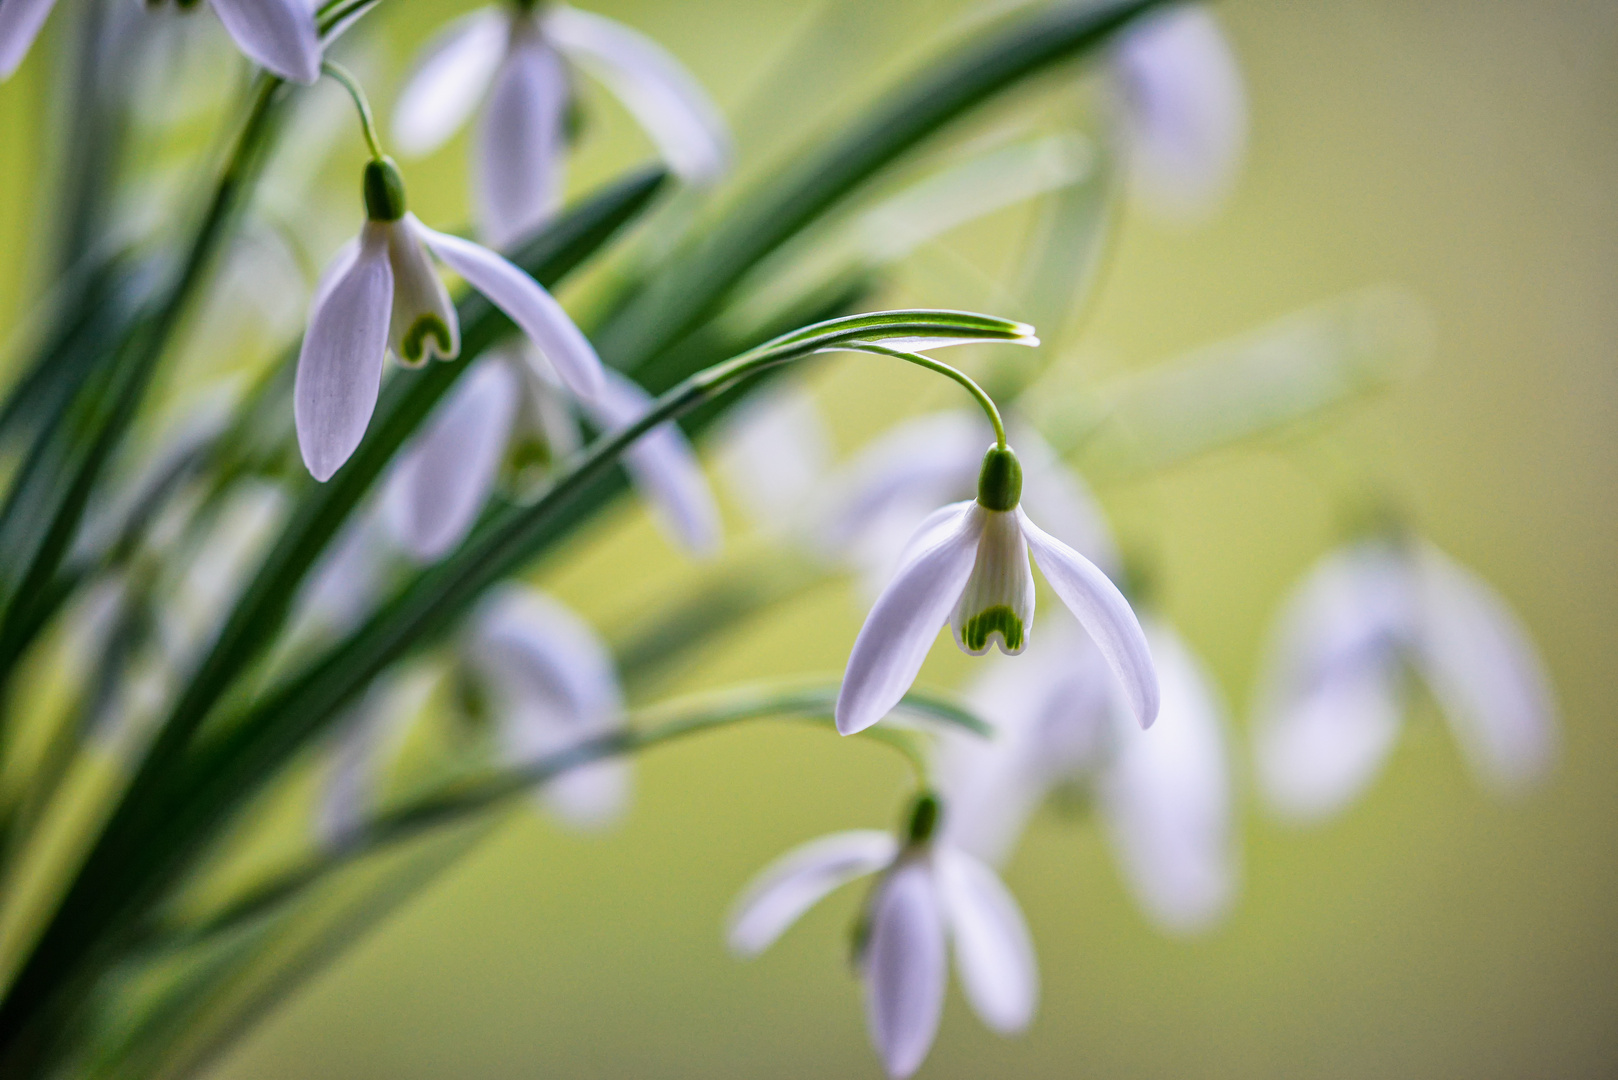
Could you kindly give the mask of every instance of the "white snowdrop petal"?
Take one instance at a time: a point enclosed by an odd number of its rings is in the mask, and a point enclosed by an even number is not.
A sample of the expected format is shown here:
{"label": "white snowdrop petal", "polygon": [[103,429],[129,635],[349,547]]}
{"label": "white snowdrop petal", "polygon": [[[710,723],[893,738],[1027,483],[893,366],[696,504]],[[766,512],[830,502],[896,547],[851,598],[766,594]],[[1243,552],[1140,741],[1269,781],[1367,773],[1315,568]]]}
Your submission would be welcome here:
{"label": "white snowdrop petal", "polygon": [[935,870],[950,930],[957,970],[969,1003],[987,1026],[1001,1035],[1024,1031],[1033,1019],[1038,997],[1037,963],[1029,930],[1013,897],[992,870],[968,854],[941,846],[934,855]]}
{"label": "white snowdrop petal", "polygon": [[1244,153],[1247,131],[1247,105],[1238,64],[1214,16],[1200,5],[1182,4],[1148,17],[1121,39],[1115,61],[1129,135],[1129,157],[1136,188],[1150,209],[1171,220],[1195,220],[1214,208],[1230,189]]}
{"label": "white snowdrop petal", "polygon": [[535,724],[508,732],[512,759],[529,760],[612,730],[621,721],[622,698],[610,653],[590,625],[565,606],[535,589],[512,585],[492,594],[475,613],[471,660],[490,680],[500,701],[544,708],[544,714],[524,716]]}
{"label": "white snowdrop petal", "polygon": [[399,543],[420,561],[435,561],[456,546],[469,532],[498,477],[522,391],[516,372],[504,362],[483,362],[465,375],[398,459],[388,480],[386,502],[389,523]]}
{"label": "white snowdrop petal", "polygon": [[250,59],[277,75],[299,83],[312,84],[318,80],[321,71],[322,51],[312,6],[305,0],[212,0],[214,10],[237,45]]}
{"label": "white snowdrop petal", "polygon": [[841,885],[889,865],[898,853],[898,843],[890,833],[873,830],[857,830],[820,838],[789,852],[761,872],[741,895],[727,923],[727,941],[732,951],[746,958],[764,951],[814,904]]}
{"label": "white snowdrop petal", "polygon": [[653,40],[611,19],[558,4],[544,16],[544,30],[549,39],[606,85],[623,103],[657,147],[672,169],[686,180],[700,183],[716,179],[728,169],[731,158],[730,136],[721,114],[702,87],[677,60]]}
{"label": "white snowdrop petal", "polygon": [[555,211],[561,199],[566,145],[565,128],[570,92],[568,76],[560,56],[533,32],[518,32],[496,74],[479,127],[475,183],[477,218],[482,236],[495,248],[506,249],[544,223]]}
{"label": "white snowdrop petal", "polygon": [[571,768],[541,787],[535,795],[542,807],[566,824],[576,829],[590,831],[605,829],[619,822],[628,810],[632,792],[632,772],[628,762],[618,759],[605,759]]}
{"label": "white snowdrop petal", "polygon": [[376,403],[387,345],[393,279],[387,256],[387,235],[383,228],[367,223],[358,250],[348,268],[313,305],[296,372],[294,396],[295,423],[302,457],[312,476],[324,482],[349,458],[363,437]]}
{"label": "white snowdrop petal", "polygon": [[53,7],[56,0],[0,0],[0,81],[9,78],[22,63]]}
{"label": "white snowdrop petal", "polygon": [[1034,557],[1052,588],[1090,634],[1121,684],[1131,709],[1142,728],[1149,727],[1157,715],[1160,693],[1149,647],[1135,615],[1122,595],[1103,573],[1082,556],[1035,526],[1019,508],[1016,512]]}
{"label": "white snowdrop petal", "polygon": [[1021,504],[1027,512],[1041,523],[1041,528],[1085,557],[1111,578],[1116,577],[1122,564],[1106,518],[1094,496],[1082,478],[1064,463],[1054,450],[1035,429],[1026,424],[1013,427],[1011,441],[1018,449],[1024,476]]}
{"label": "white snowdrop petal", "polygon": [[957,508],[955,516],[931,527],[932,541],[912,554],[875,602],[856,639],[847,666],[835,710],[838,730],[845,735],[856,733],[881,720],[908,691],[949,611],[955,606],[973,566],[983,518],[975,503],[966,503]]}
{"label": "white snowdrop petal", "polygon": [[[624,464],[640,492],[650,501],[666,531],[678,542],[697,555],[707,556],[717,553],[721,543],[721,526],[717,505],[693,448],[677,424],[671,421],[656,426],[636,440],[623,455]],[[642,418],[655,402],[637,383],[616,371],[606,370],[601,394],[580,403],[595,423],[608,433],[618,431]]]}
{"label": "white snowdrop petal", "polygon": [[1231,822],[1231,779],[1224,710],[1208,674],[1180,638],[1165,624],[1150,620],[1145,626],[1160,679],[1162,698],[1160,715],[1150,732],[1140,732],[1120,709],[1115,756],[1097,785],[1101,813],[1127,881],[1150,917],[1165,929],[1179,933],[1205,929],[1226,912],[1234,896],[1236,871]]}
{"label": "white snowdrop petal", "polygon": [[944,917],[930,867],[924,861],[912,860],[899,865],[882,884],[874,900],[870,931],[864,958],[868,1028],[890,1077],[908,1077],[918,1069],[932,1045],[941,1016],[947,972]]}
{"label": "white snowdrop petal", "polygon": [[1395,662],[1391,657],[1375,659],[1338,672],[1311,693],[1288,701],[1258,724],[1255,731],[1255,765],[1260,788],[1272,806],[1284,815],[1300,820],[1318,819],[1340,810],[1366,789],[1382,767],[1401,730],[1402,701]]}
{"label": "white snowdrop petal", "polygon": [[421,235],[425,228],[413,214],[407,213],[403,219],[386,226],[389,234],[389,260],[393,271],[394,289],[389,344],[396,358],[407,366],[417,366],[433,358],[452,359],[459,355],[460,345],[458,318],[447,291],[426,250]]}
{"label": "white snowdrop petal", "polygon": [[1509,791],[1540,777],[1554,760],[1557,748],[1556,710],[1546,673],[1528,634],[1501,597],[1486,582],[1432,546],[1426,544],[1415,554],[1418,613],[1415,659],[1474,768],[1487,780]]}
{"label": "white snowdrop petal", "polygon": [[570,390],[583,399],[594,398],[600,391],[604,380],[603,369],[592,345],[553,297],[529,275],[499,255],[467,240],[435,231],[416,223],[419,233],[441,260],[502,310],[506,312],[557,371]]}
{"label": "white snowdrop petal", "polygon": [[430,41],[404,83],[393,112],[392,133],[399,151],[410,156],[423,155],[438,147],[461,127],[488,89],[507,46],[510,18],[493,6],[475,11],[449,24]]}

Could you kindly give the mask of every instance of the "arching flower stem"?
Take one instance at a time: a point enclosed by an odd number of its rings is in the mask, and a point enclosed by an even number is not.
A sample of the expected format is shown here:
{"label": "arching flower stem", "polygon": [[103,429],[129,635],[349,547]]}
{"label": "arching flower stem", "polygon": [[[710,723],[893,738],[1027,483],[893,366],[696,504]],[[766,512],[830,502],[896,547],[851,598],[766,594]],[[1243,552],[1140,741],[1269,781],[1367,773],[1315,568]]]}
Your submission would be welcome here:
{"label": "arching flower stem", "polygon": [[322,63],[322,72],[341,85],[353,100],[369,150],[374,161],[383,161],[386,157],[377,132],[373,114],[366,95],[359,81],[341,65],[325,59]]}
{"label": "arching flower stem", "polygon": [[956,382],[968,391],[987,416],[994,430],[997,449],[1004,450],[1008,447],[1005,427],[998,409],[990,395],[971,378],[954,367],[923,355],[872,343],[859,343],[849,347],[858,350],[897,358],[946,376]]}

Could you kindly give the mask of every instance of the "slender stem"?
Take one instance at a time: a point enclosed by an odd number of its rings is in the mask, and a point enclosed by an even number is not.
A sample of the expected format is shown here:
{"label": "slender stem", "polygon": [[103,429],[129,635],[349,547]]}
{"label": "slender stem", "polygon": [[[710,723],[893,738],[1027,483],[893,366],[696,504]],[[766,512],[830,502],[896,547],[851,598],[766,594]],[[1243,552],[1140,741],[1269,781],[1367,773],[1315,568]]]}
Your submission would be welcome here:
{"label": "slender stem", "polygon": [[[694,705],[680,702],[646,711],[638,722],[645,726],[647,717],[665,718],[635,731],[635,719],[624,729],[583,742],[562,752],[467,783],[454,783],[371,818],[329,847],[259,885],[202,922],[189,926],[155,929],[147,947],[170,949],[189,945],[239,926],[274,908],[327,875],[363,857],[498,806],[573,769],[602,759],[629,755],[693,735],[763,719],[793,720],[821,724],[830,720],[837,687],[807,687],[783,691],[747,690],[723,694],[717,706],[709,697]],[[930,787],[930,765],[913,732],[876,726],[859,734],[898,751],[913,769],[919,788]],[[908,693],[899,705],[982,735],[979,723],[952,703],[920,692]]]}
{"label": "slender stem", "polygon": [[1008,446],[1004,425],[999,411],[992,398],[976,382],[959,370],[922,354],[894,349],[874,343],[851,343],[847,348],[898,358],[946,376],[964,387],[973,397],[986,414],[995,432],[997,448],[1004,450]]}
{"label": "slender stem", "polygon": [[322,63],[322,71],[346,90],[356,106],[364,136],[373,159],[380,161],[386,157],[376,130],[373,114],[363,87],[353,75],[337,63],[325,59]]}

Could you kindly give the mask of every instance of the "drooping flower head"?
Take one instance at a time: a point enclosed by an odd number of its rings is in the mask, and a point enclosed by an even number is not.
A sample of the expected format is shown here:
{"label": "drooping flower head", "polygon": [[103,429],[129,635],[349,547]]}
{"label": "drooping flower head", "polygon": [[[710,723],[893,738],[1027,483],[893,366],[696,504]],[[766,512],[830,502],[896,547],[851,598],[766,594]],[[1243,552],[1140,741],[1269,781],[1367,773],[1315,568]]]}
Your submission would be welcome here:
{"label": "drooping flower head", "polygon": [[558,4],[517,4],[479,9],[451,24],[428,45],[401,93],[394,116],[395,137],[404,153],[426,154],[450,137],[483,101],[474,181],[477,220],[484,239],[502,248],[543,222],[560,200],[569,112],[574,98],[572,65],[585,69],[611,90],[639,122],[674,172],[693,184],[711,181],[726,171],[730,157],[729,138],[719,112],[693,78],[657,43],[613,20]]}
{"label": "drooping flower head", "polygon": [[429,250],[507,313],[580,397],[593,397],[603,384],[602,368],[594,349],[548,292],[523,271],[500,256],[472,242],[429,229],[406,209],[402,179],[391,161],[379,158],[366,165],[364,186],[367,220],[357,241],[333,258],[316,290],[298,365],[294,397],[296,425],[303,459],[315,478],[324,482],[349,458],[365,433],[378,396],[385,356],[390,352],[402,363],[412,367],[434,356],[449,360],[459,355],[459,328],[456,313],[429,257]]}
{"label": "drooping flower head", "polygon": [[932,1045],[941,1016],[951,947],[966,999],[986,1025],[1000,1034],[1020,1033],[1032,1021],[1038,998],[1037,966],[1030,936],[1017,904],[995,873],[976,858],[937,838],[941,808],[935,796],[923,795],[915,801],[903,840],[883,831],[863,830],[833,834],[793,850],[760,873],[739,900],[729,923],[728,942],[735,953],[748,958],[761,953],[818,901],[843,884],[871,874],[880,874],[865,904],[856,938],[856,963],[865,985],[867,1022],[871,1037],[890,1077],[907,1077],[918,1069]]}
{"label": "drooping flower head", "polygon": [[1254,729],[1257,775],[1262,792],[1276,809],[1298,819],[1320,818],[1343,808],[1369,785],[1393,748],[1402,726],[1407,670],[1421,675],[1479,778],[1505,791],[1517,790],[1541,776],[1553,760],[1557,744],[1556,709],[1544,669],[1527,633],[1499,595],[1486,583],[1428,543],[1406,537],[1381,535],[1357,541],[1324,557],[1298,587],[1279,620],[1260,694]]}
{"label": "drooping flower head", "polygon": [[941,624],[948,620],[958,645],[971,655],[983,655],[993,644],[1010,656],[1023,651],[1031,631],[1034,611],[1034,585],[1028,556],[1031,549],[1052,588],[1092,636],[1120,683],[1133,715],[1143,727],[1150,725],[1158,710],[1158,686],[1147,642],[1128,603],[1109,579],[1087,559],[1034,525],[1020,507],[1022,470],[1014,451],[995,445],[983,457],[976,499],[939,508],[916,530],[890,583],[876,601],[853,646],[836,709],[837,726],[845,735],[860,731],[881,719],[909,689]]}
{"label": "drooping flower head", "polygon": [[[302,0],[212,0],[212,8],[241,51],[250,59],[281,78],[312,85],[320,76],[322,51],[312,5]],[[55,0],[0,0],[0,79],[9,78],[23,61],[54,6]],[[178,6],[183,9],[193,6],[195,0],[181,0]]]}

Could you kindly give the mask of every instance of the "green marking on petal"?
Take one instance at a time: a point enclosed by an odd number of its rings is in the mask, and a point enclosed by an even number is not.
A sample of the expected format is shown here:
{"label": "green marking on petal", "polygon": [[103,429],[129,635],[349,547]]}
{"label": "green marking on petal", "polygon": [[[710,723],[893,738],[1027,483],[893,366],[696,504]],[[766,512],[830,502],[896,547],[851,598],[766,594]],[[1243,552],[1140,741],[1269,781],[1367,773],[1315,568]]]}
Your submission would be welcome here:
{"label": "green marking on petal", "polygon": [[451,337],[447,325],[435,313],[425,313],[419,316],[404,335],[401,342],[402,360],[411,365],[420,364],[425,358],[425,341],[429,335],[436,340],[438,354],[448,359],[453,356]]}
{"label": "green marking on petal", "polygon": [[993,634],[999,633],[1007,651],[1015,652],[1022,647],[1024,632],[1023,622],[1013,609],[1006,605],[995,605],[969,618],[962,629],[961,636],[963,642],[970,651],[979,652],[985,650]]}

